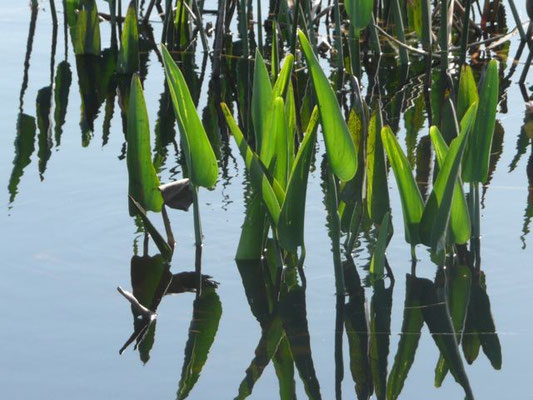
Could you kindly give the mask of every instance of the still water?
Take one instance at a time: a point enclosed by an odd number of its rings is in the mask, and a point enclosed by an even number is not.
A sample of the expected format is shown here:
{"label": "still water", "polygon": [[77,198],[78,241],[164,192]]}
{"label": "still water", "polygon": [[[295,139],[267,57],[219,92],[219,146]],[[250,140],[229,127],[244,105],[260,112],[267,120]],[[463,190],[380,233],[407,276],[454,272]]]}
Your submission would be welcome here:
{"label": "still water", "polygon": [[[118,103],[111,120],[108,138],[104,128],[104,105],[100,109],[89,141],[80,128],[81,104],[75,58],[70,48],[65,56],[61,23],[53,68],[66,59],[73,74],[60,144],[55,141],[48,157],[37,127],[34,150],[16,189],[9,187],[12,173],[19,113],[36,116],[38,90],[50,85],[52,23],[47,1],[40,4],[27,77],[27,89],[22,88],[31,8],[23,1],[0,4],[0,78],[0,150],[1,214],[0,312],[2,316],[0,372],[1,398],[98,399],[175,398],[180,382],[193,311],[194,293],[185,293],[165,296],[159,305],[154,344],[149,354],[129,347],[121,356],[118,351],[134,330],[130,306],[115,288],[132,289],[132,256],[142,254],[143,238],[128,213],[128,178],[123,146],[124,138]],[[533,314],[532,268],[533,234],[529,233],[533,202],[527,171],[533,148],[528,138],[524,154],[517,158],[517,142],[525,123],[526,105],[517,81],[523,65],[519,65],[505,93],[505,107],[499,107],[497,136],[504,141],[494,174],[484,194],[482,217],[482,261],[493,318],[501,345],[503,361],[501,371],[494,370],[483,353],[466,370],[475,396],[480,399],[532,398],[531,373]],[[209,355],[189,399],[227,399],[235,397],[261,336],[261,328],[251,311],[234,257],[244,216],[245,167],[232,140],[227,161],[214,191],[201,190],[200,196],[204,238],[202,269],[220,284],[216,292],[220,301],[221,317]],[[307,317],[313,362],[323,399],[335,398],[335,279],[318,163],[309,180],[305,232],[306,239]],[[400,336],[405,295],[406,274],[411,272],[409,248],[404,243],[400,202],[394,180],[390,180],[391,203],[396,227],[387,255],[396,279],[392,297],[389,369],[392,365]],[[416,356],[400,399],[461,399],[463,390],[449,375],[439,390],[433,386],[434,369],[440,354],[425,325]],[[170,216],[177,244],[170,272],[174,274],[194,270],[195,251],[192,213],[172,211]],[[144,88],[152,130],[158,117],[165,79],[161,65],[151,51]],[[278,380],[271,362],[253,389],[252,399],[272,399],[278,397]],[[162,183],[182,177],[172,143],[160,175]],[[345,336],[343,394],[346,399],[355,397]],[[434,280],[435,267],[421,248],[417,275]],[[208,100],[207,89],[212,69],[209,62],[204,75],[198,110],[203,110]],[[355,260],[362,278],[369,260],[364,241]],[[508,72],[519,41],[513,37],[504,75]],[[302,381],[295,375],[297,397],[306,398]],[[109,38],[109,24],[101,23],[102,38]],[[399,141],[405,144],[405,130],[402,116]],[[533,84],[533,72],[526,81],[526,89]],[[150,243],[149,255],[155,255],[157,249]],[[203,61],[198,54],[196,62],[198,69]],[[368,303],[373,289],[366,288]]]}

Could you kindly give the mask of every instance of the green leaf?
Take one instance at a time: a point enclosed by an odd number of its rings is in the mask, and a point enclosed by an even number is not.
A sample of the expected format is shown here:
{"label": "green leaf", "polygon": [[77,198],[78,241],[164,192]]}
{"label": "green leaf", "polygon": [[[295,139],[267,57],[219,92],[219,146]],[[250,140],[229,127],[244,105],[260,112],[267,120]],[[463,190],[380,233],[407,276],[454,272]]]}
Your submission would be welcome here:
{"label": "green leaf", "polygon": [[277,225],[281,210],[278,198],[280,193],[277,194],[268,176],[267,169],[256,154],[250,149],[240,129],[236,123],[229,109],[225,103],[221,103],[221,107],[226,119],[228,125],[234,137],[238,147],[245,162],[246,167],[249,173],[252,186],[256,192],[262,199],[274,224]]}
{"label": "green leaf", "polygon": [[170,261],[172,257],[173,251],[167,242],[151,222],[142,206],[131,196],[129,196],[130,202],[133,206],[135,214],[139,216],[142,220],[145,228],[152,238],[154,242],[165,259],[165,260]]}
{"label": "green leaf", "polygon": [[185,355],[180,382],[177,394],[177,400],[186,399],[199,378],[203,367],[207,360],[210,349],[214,341],[218,328],[222,312],[222,307],[219,297],[213,288],[204,288],[201,295],[195,299],[193,306],[193,314],[189,330],[189,336],[185,350]]}
{"label": "green leaf", "polygon": [[458,346],[454,332],[453,325],[447,310],[444,298],[439,295],[439,288],[431,282],[423,280],[428,282],[422,286],[422,311],[424,320],[428,327],[436,344],[450,369],[454,378],[464,389],[466,395],[466,399],[471,400],[474,398],[464,366],[458,350]]}
{"label": "green leaf", "polygon": [[76,24],[73,31],[73,37],[74,51],[76,55],[92,55],[99,56],[101,52],[101,43],[99,25],[99,19],[98,12],[95,0],[82,0],[80,4],[79,11],[76,20]]}
{"label": "green leaf", "polygon": [[347,0],[344,4],[349,17],[350,17],[350,21],[356,30],[361,30],[368,26],[372,19],[373,0]]}
{"label": "green leaf", "polygon": [[256,260],[261,259],[264,248],[265,224],[266,211],[261,198],[259,194],[254,194],[247,205],[246,210],[245,220],[242,227],[240,239],[235,258],[237,261],[246,260]]}
{"label": "green leaf", "polygon": [[[163,200],[162,196],[158,188],[160,184],[159,180],[152,162],[150,143],[150,131],[147,111],[141,84],[139,77],[136,74],[132,77],[130,90],[129,107],[127,122],[127,160],[129,183],[129,195],[135,199],[146,210],[157,212],[161,211]],[[130,205],[130,215],[134,216],[134,211]]]}
{"label": "green leaf", "polygon": [[378,108],[371,116],[369,125],[366,152],[366,172],[367,178],[366,182],[367,196],[367,208],[368,214],[374,223],[379,224],[390,209],[388,187],[385,157],[381,135],[382,125],[381,116],[381,112]]}
{"label": "green leaf", "polygon": [[423,13],[422,2],[427,0],[412,0],[406,2],[407,12],[407,17],[410,28],[415,31],[419,39],[423,39]]}
{"label": "green leaf", "polygon": [[[451,214],[450,217],[450,224],[453,236],[453,243],[464,244],[469,240],[471,235],[471,230],[470,217],[461,179],[458,175],[453,194]],[[445,158],[448,152],[448,147],[444,139],[436,127],[431,127],[430,134],[436,154],[436,156],[439,168],[443,168]]]}
{"label": "green leaf", "polygon": [[79,9],[81,5],[81,0],[66,0],[65,5],[66,8],[65,11],[67,15],[67,23],[70,28],[74,28],[76,24],[77,18],[77,12]]}
{"label": "green leaf", "polygon": [[[423,243],[431,247],[433,253],[437,258],[442,260],[442,256],[445,250],[446,244],[446,235],[451,213],[453,195],[457,180],[460,175],[460,168],[462,159],[476,110],[477,110],[477,104],[473,104],[467,112],[461,124],[461,132],[459,136],[453,140],[436,180],[429,198],[426,204],[420,225],[420,237]],[[434,137],[436,129],[432,129]]]}
{"label": "green leaf", "polygon": [[307,131],[301,144],[291,173],[284,202],[282,206],[280,217],[278,224],[278,232],[280,245],[287,250],[293,252],[297,252],[297,246],[304,246],[304,226],[305,212],[306,194],[309,171],[310,166],[316,141],[316,125],[318,118],[318,111],[315,106]]}
{"label": "green leaf", "polygon": [[265,111],[270,107],[272,100],[272,87],[267,69],[263,58],[259,50],[256,50],[254,70],[254,77],[252,94],[251,115],[254,128],[255,138],[255,148],[257,153],[261,154],[261,146],[264,134],[267,128],[266,124]]}
{"label": "green leaf", "polygon": [[[279,182],[282,188],[286,189],[289,172],[289,168],[288,164],[289,160],[288,147],[288,131],[285,114],[285,107],[283,99],[281,97],[277,97],[274,101],[273,108],[271,135],[273,136],[274,142],[272,145],[273,151],[274,164],[272,169],[274,178]],[[264,163],[268,166],[268,163]]]}
{"label": "green leaf", "polygon": [[123,27],[121,42],[121,47],[118,58],[118,72],[124,74],[131,74],[138,71],[140,66],[139,61],[139,44],[138,27],[136,5],[136,1],[132,0],[129,5]]}
{"label": "green leaf", "polygon": [[424,208],[424,204],[419,190],[406,157],[390,127],[385,125],[381,132],[381,137],[397,182],[399,192],[401,201],[405,227],[405,233],[406,241],[412,245],[420,244],[419,231],[419,226],[422,216]]}
{"label": "green leaf", "polygon": [[285,58],[282,67],[273,87],[272,92],[273,100],[277,97],[281,97],[285,98],[287,92],[294,63],[294,56],[289,53]]}
{"label": "green leaf", "polygon": [[398,398],[403,388],[404,384],[414,360],[419,341],[424,320],[422,312],[421,295],[421,283],[427,279],[420,279],[407,273],[406,278],[406,295],[404,305],[403,319],[399,343],[392,368],[388,378],[387,395],[387,400],[394,400]]}
{"label": "green leaf", "polygon": [[355,147],[334,92],[309,43],[303,32],[300,29],[298,32],[300,43],[310,71],[317,99],[328,159],[333,172],[343,181],[348,181],[355,175],[357,168],[357,155]]}
{"label": "green leaf", "polygon": [[479,102],[479,98],[475,80],[470,66],[466,65],[461,68],[458,93],[457,96],[457,118],[460,122],[464,116],[469,107],[474,103]]}
{"label": "green leaf", "polygon": [[[467,265],[454,265],[451,269],[451,274],[448,287],[448,297],[449,309],[457,342],[460,342],[463,331],[470,298],[471,290],[472,275],[470,269]],[[441,355],[437,363],[435,370],[435,386],[440,387],[449,369],[443,356]]]}
{"label": "green leaf", "polygon": [[380,227],[377,241],[371,261],[370,266],[370,273],[377,279],[381,279],[384,275],[385,260],[386,256],[385,254],[390,234],[390,230],[392,227],[390,224],[391,217],[388,211],[384,216]]}
{"label": "green leaf", "polygon": [[486,183],[488,176],[489,162],[496,117],[499,89],[498,61],[492,59],[489,63],[481,88],[479,107],[475,121],[466,151],[463,167],[463,180],[466,182],[477,182]]}
{"label": "green leaf", "polygon": [[211,188],[215,185],[218,175],[218,167],[215,155],[203,126],[197,112],[185,79],[182,73],[172,58],[165,46],[161,45],[166,77],[179,126],[181,135],[181,142],[185,152],[190,179],[194,186],[202,186],[207,188]]}

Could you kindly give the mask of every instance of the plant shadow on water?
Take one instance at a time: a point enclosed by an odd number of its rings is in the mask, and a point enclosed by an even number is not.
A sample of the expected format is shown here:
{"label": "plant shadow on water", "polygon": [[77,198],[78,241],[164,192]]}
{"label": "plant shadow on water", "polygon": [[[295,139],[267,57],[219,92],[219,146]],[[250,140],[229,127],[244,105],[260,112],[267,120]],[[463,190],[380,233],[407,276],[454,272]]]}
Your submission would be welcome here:
{"label": "plant shadow on water", "polygon": [[[518,20],[521,41],[513,64],[504,78],[511,34],[505,9],[497,2],[487,2],[479,24],[470,18],[472,1],[466,0],[450,11],[446,1],[435,2],[436,18],[431,18],[431,2],[387,2],[388,6],[367,0],[352,0],[320,10],[307,3],[271,2],[269,19],[254,28],[251,3],[219,1],[215,29],[203,29],[204,3],[162,1],[131,2],[124,17],[120,2],[109,1],[110,14],[99,13],[95,0],[64,1],[65,58],[55,66],[58,28],[55,6],[49,84],[37,92],[35,117],[24,113],[24,98],[39,6],[33,0],[16,128],[15,156],[8,186],[10,208],[14,205],[21,179],[37,146],[39,176],[42,181],[54,147],[60,147],[73,80],[68,47],[72,43],[81,104],[80,129],[82,147],[90,146],[99,113],[103,107],[102,147],[108,143],[117,102],[124,139],[119,159],[125,159],[128,173],[128,211],[144,241],[141,257],[135,238],[131,268],[131,293],[119,287],[119,291],[131,304],[134,331],[120,350],[120,355],[132,344],[146,364],[155,341],[158,307],[167,294],[196,293],[177,398],[188,398],[201,373],[215,340],[222,314],[217,282],[202,272],[203,233],[200,215],[200,187],[212,190],[220,179],[224,189],[231,183],[230,163],[238,164],[231,151],[241,153],[244,167],[245,216],[234,259],[250,309],[260,328],[258,343],[236,391],[236,399],[247,398],[271,361],[283,400],[297,398],[296,371],[308,399],[333,398],[333,393],[323,394],[313,359],[306,296],[304,221],[309,174],[319,172],[335,282],[334,367],[336,400],[343,398],[344,365],[348,365],[357,399],[399,399],[415,358],[425,325],[438,350],[433,385],[440,387],[448,374],[461,386],[467,399],[475,398],[464,364],[474,364],[482,350],[494,370],[502,369],[502,351],[481,260],[481,210],[503,150],[504,130],[496,115],[507,110],[506,92],[524,48],[530,52],[519,81],[526,104],[524,121],[509,170],[513,171],[531,146],[527,167],[528,191],[521,238],[524,248],[533,215],[533,100],[524,84],[531,59],[531,22],[526,34]],[[387,259],[387,248],[395,232],[391,191],[396,190],[401,202],[406,246],[411,255],[411,272],[405,276],[405,299],[397,349],[391,348],[394,289],[399,284],[393,272],[397,260]],[[167,208],[187,211],[192,203],[195,247],[195,271],[172,273],[170,269],[176,243]],[[144,87],[151,53],[166,75],[152,131]],[[417,276],[417,250],[424,246],[436,268],[434,280]],[[155,6],[161,19],[161,46],[157,45],[149,18]],[[100,17],[111,25],[110,46],[101,50]],[[197,112],[203,87],[207,87],[207,100],[202,113]],[[161,213],[165,235],[149,219]],[[231,37],[232,18],[236,12],[238,39]],[[159,254],[147,254],[150,236]],[[330,65],[323,69],[316,54],[325,57]],[[162,186],[160,179],[166,170],[171,180]],[[399,131],[405,131],[405,145],[399,144]],[[203,83],[209,65],[212,72],[208,82]],[[516,19],[513,0],[509,8]],[[261,1],[256,11],[261,19]]]}

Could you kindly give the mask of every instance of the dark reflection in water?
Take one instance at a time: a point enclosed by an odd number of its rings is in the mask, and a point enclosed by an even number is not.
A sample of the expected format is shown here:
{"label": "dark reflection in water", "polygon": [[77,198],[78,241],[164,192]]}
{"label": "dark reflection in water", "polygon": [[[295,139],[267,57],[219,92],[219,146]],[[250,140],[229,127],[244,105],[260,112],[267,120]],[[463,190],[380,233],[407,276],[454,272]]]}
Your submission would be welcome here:
{"label": "dark reflection in water", "polygon": [[[134,349],[139,351],[140,360],[146,364],[150,358],[150,352],[155,342],[157,318],[157,310],[164,296],[196,291],[197,283],[195,272],[183,272],[174,274],[170,273],[170,265],[160,253],[152,256],[146,254],[142,256],[134,255],[131,260],[131,282],[132,290],[131,294],[119,288],[120,292],[132,303],[131,309],[133,318],[133,333],[119,351],[120,355],[135,341]],[[203,288],[201,295],[197,295],[193,303],[193,310],[188,339],[186,343],[181,377],[178,386],[177,398],[182,399],[186,398],[199,378],[203,367],[207,360],[209,352],[215,338],[222,312],[221,302],[216,292],[218,283],[212,280],[210,276],[202,276]]]}

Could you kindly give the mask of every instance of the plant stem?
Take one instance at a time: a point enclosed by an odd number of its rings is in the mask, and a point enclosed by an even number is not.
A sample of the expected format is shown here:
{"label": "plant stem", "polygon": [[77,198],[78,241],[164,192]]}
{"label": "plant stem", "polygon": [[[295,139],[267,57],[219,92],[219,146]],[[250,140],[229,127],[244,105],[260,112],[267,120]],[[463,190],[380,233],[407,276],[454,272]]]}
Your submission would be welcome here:
{"label": "plant stem", "polygon": [[352,74],[356,76],[359,80],[361,75],[360,54],[360,31],[354,28],[352,24],[350,24],[349,31],[350,32],[349,39],[349,46],[351,58],[351,66]]}
{"label": "plant stem", "polygon": [[470,12],[471,6],[471,0],[465,0],[465,8],[463,24],[463,28],[461,38],[460,57],[460,61],[459,65],[461,66],[465,63],[466,57],[466,48],[468,43],[469,29]]}
{"label": "plant stem", "polygon": [[263,43],[262,22],[262,17],[261,0],[257,0],[257,30],[258,44],[259,52],[264,55],[263,50]]}
{"label": "plant stem", "polygon": [[[398,0],[392,0],[392,8],[394,21],[396,26],[397,34],[398,38],[401,43],[405,44],[405,40],[403,20],[400,5]],[[406,49],[403,46],[399,48],[400,60],[401,64],[406,65],[409,63],[409,57]]]}
{"label": "plant stem", "polygon": [[[344,60],[342,44],[342,35],[340,17],[340,13],[339,0],[334,0],[335,27],[335,31],[334,31],[337,54],[337,65],[339,72],[339,79],[342,83],[342,73],[344,64]],[[341,84],[338,89],[340,89]]]}
{"label": "plant stem", "polygon": [[201,294],[202,288],[201,267],[202,245],[203,247],[202,236],[202,231],[200,217],[198,197],[198,188],[194,186],[192,187],[193,205],[194,228],[195,230],[195,243],[196,247],[195,260],[195,269],[197,281],[197,288],[196,295],[198,298]]}
{"label": "plant stem", "polygon": [[476,269],[480,269],[480,209],[481,203],[480,205],[479,186],[479,181],[474,184],[474,197],[475,203],[474,224],[473,231],[474,235],[474,239],[476,243],[475,262]]}
{"label": "plant stem", "polygon": [[276,228],[272,225],[272,230],[276,261],[277,265],[277,271],[275,287],[275,295],[276,299],[275,303],[277,304],[280,298],[281,286],[283,279],[283,274],[284,268],[282,251],[280,246]]}

